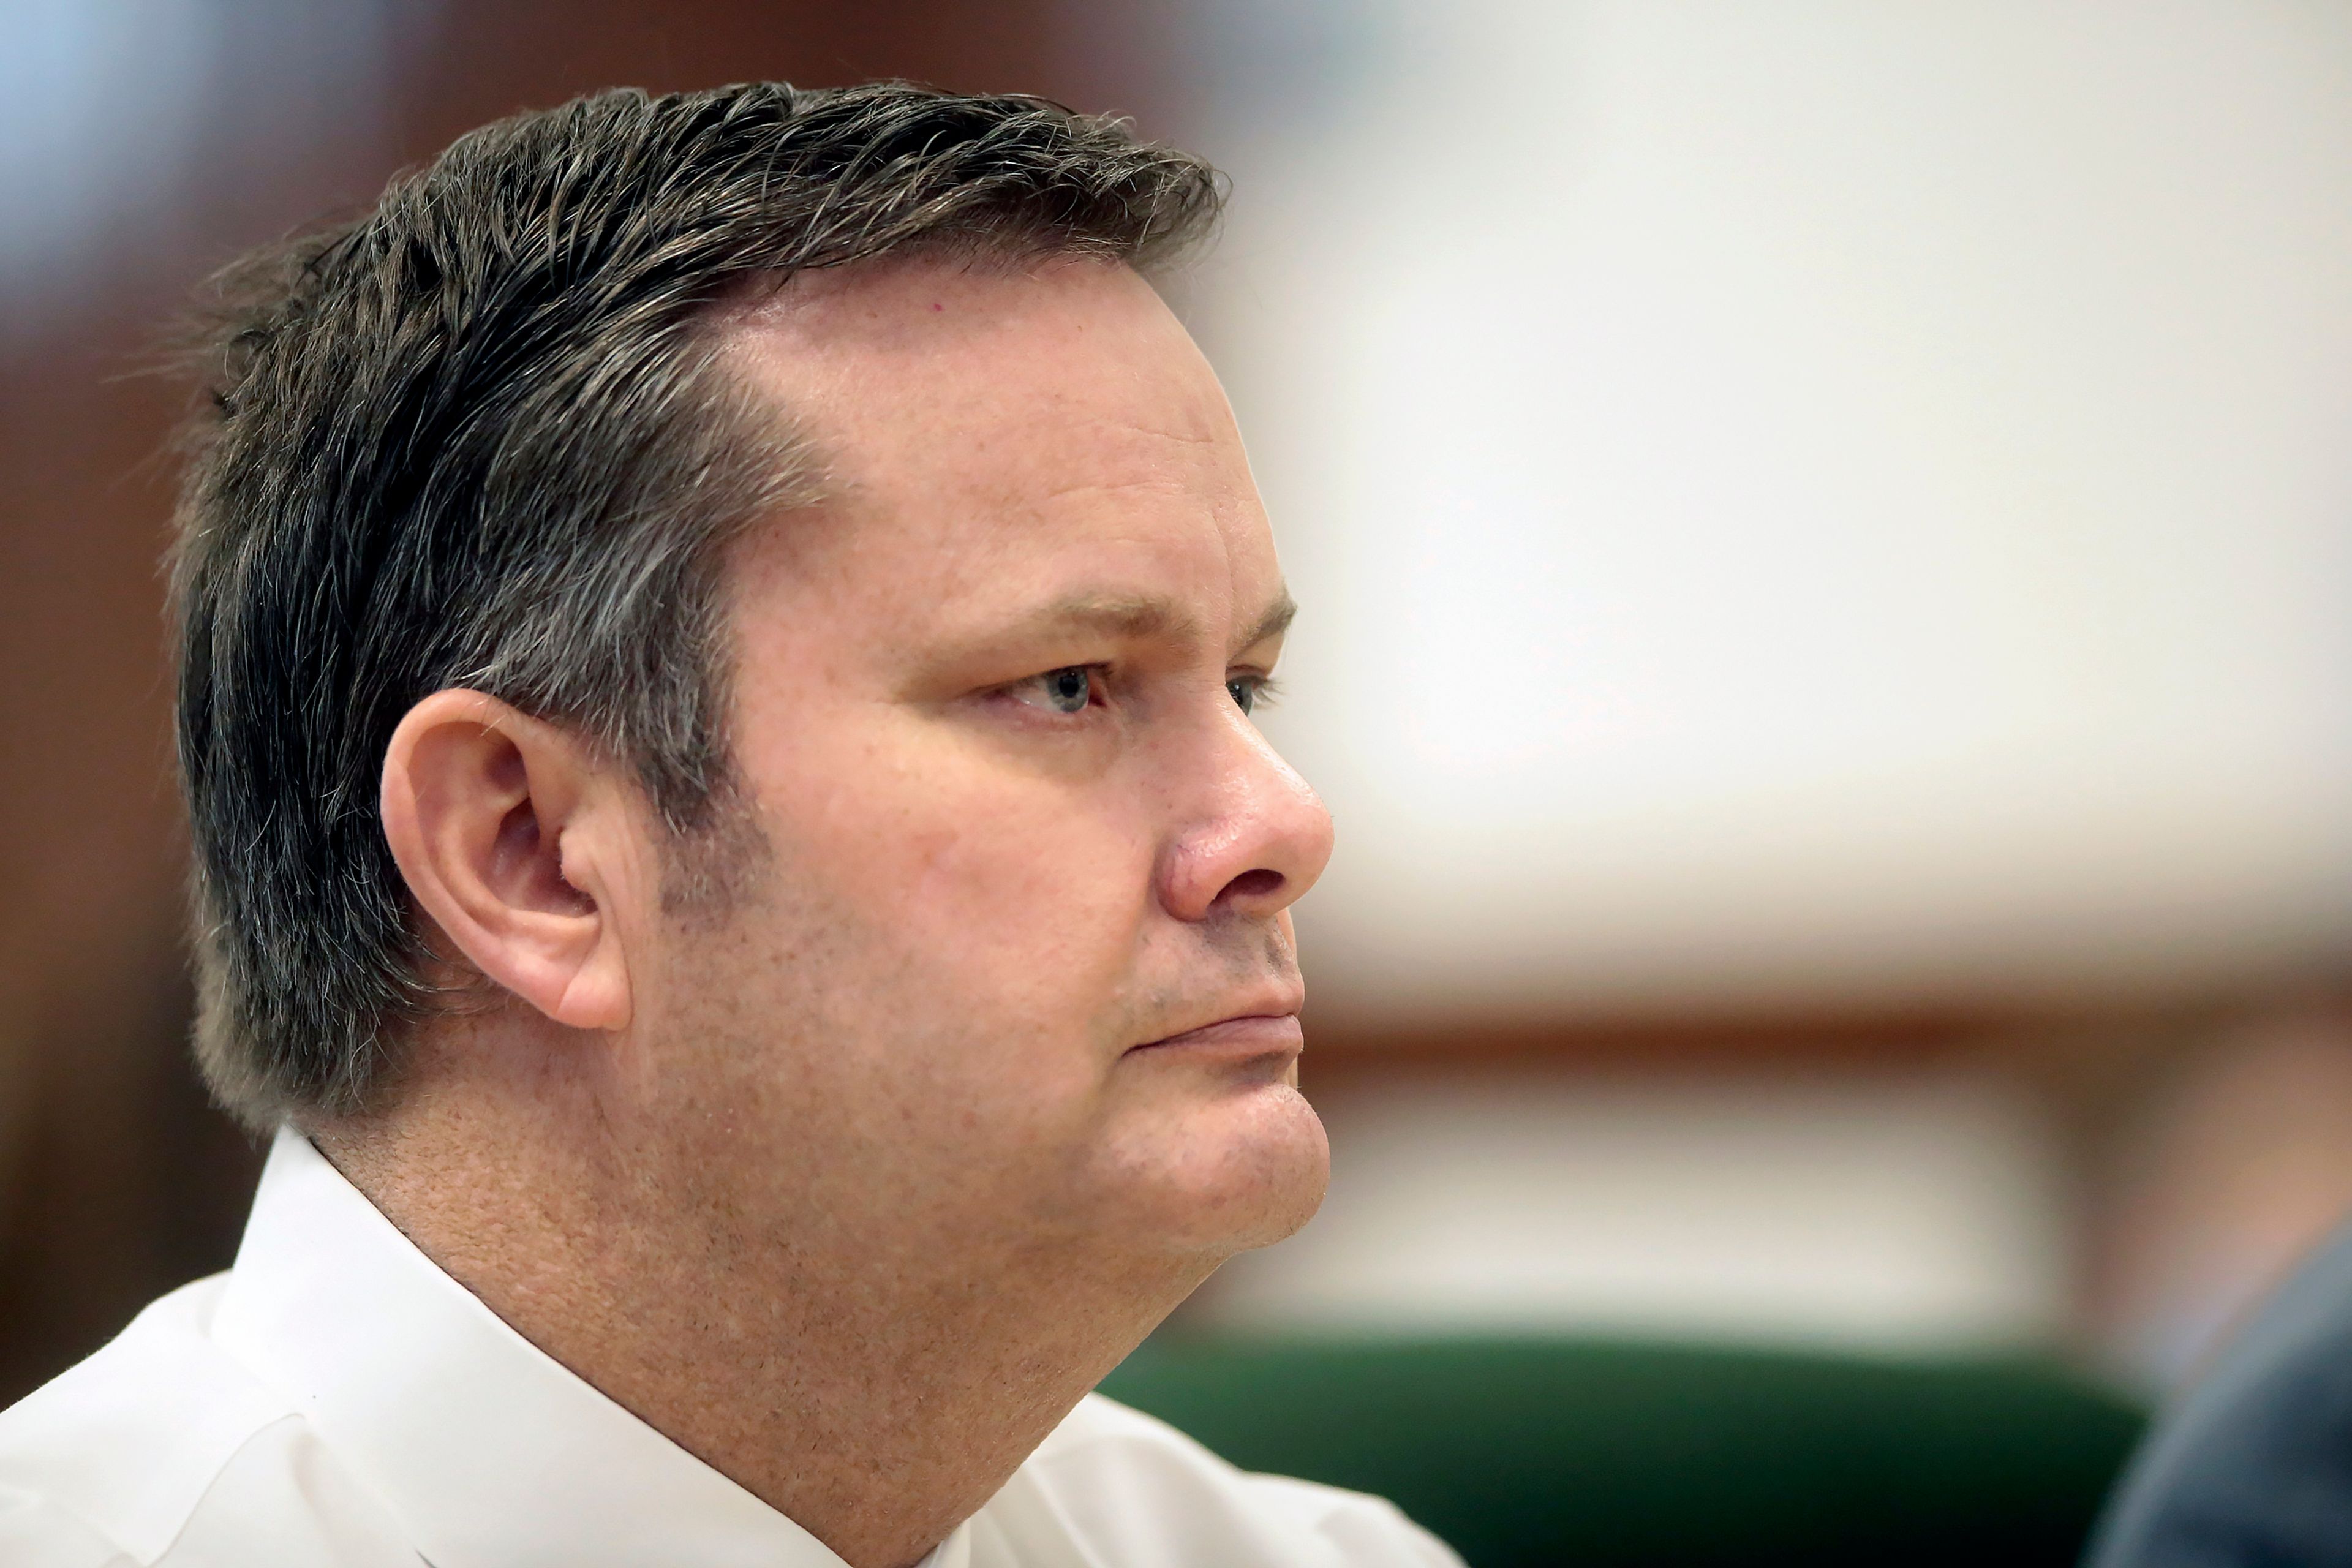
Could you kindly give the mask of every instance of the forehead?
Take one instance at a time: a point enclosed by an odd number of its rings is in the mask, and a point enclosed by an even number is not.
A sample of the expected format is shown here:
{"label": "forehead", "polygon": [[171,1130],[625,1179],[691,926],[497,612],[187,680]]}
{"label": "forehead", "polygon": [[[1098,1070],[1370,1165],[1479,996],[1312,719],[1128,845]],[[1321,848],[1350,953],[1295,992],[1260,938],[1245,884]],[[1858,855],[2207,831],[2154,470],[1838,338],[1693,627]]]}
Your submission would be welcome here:
{"label": "forehead", "polygon": [[873,263],[803,276],[731,322],[730,350],[741,373],[816,450],[825,514],[776,531],[800,576],[822,575],[832,592],[890,593],[943,615],[1022,595],[1177,594],[1211,620],[1256,615],[1279,587],[1270,535],[1223,391],[1186,332],[1147,282],[1123,265],[1065,258],[1023,267],[919,258]]}

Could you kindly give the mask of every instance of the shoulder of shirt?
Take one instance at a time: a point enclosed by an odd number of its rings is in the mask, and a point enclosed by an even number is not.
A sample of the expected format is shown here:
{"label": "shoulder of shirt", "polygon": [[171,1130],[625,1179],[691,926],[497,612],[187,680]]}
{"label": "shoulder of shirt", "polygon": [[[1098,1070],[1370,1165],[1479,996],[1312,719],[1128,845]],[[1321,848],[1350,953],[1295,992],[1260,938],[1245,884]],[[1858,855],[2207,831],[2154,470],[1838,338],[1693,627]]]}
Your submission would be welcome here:
{"label": "shoulder of shirt", "polygon": [[[1024,1469],[1076,1515],[1097,1514],[1094,1500],[1113,1503],[1092,1522],[1098,1526],[1116,1520],[1153,1530],[1171,1521],[1148,1520],[1151,1508],[1134,1506],[1149,1499],[1183,1514],[1194,1529],[1220,1513],[1268,1530],[1312,1536],[1332,1551],[1331,1562],[1386,1568],[1461,1568],[1457,1556],[1385,1499],[1319,1483],[1242,1470],[1169,1424],[1099,1394],[1089,1394],[1040,1446]],[[1113,1550],[1105,1560],[1124,1562],[1126,1554]],[[1091,1536],[1087,1518],[1071,1519]]]}
{"label": "shoulder of shirt", "polygon": [[223,1470],[257,1435],[296,1412],[215,1345],[207,1334],[210,1314],[228,1277],[220,1274],[182,1288],[151,1304],[109,1344],[0,1415],[0,1561],[33,1568],[82,1568],[152,1563],[165,1552]]}
{"label": "shoulder of shirt", "polygon": [[1165,1476],[1184,1475],[1204,1488],[1236,1490],[1246,1495],[1279,1494],[1292,1514],[1309,1517],[1335,1511],[1363,1510],[1395,1515],[1393,1505],[1380,1498],[1319,1483],[1242,1470],[1170,1424],[1098,1394],[1089,1394],[1037,1448],[1031,1462],[1056,1472],[1080,1471],[1091,1466],[1141,1467]]}

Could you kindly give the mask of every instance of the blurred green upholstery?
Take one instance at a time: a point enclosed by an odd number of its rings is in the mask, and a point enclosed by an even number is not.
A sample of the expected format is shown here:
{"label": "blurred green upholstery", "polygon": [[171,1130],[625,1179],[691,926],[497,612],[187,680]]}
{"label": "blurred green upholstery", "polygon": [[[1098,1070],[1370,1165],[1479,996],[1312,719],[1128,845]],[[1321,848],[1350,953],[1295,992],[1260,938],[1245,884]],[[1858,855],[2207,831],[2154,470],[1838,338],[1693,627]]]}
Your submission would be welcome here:
{"label": "blurred green upholstery", "polygon": [[1103,1384],[1102,1392],[1165,1419],[1244,1468],[1290,1474],[1384,1495],[1456,1547],[1474,1568],[1619,1568],[1775,1563],[2053,1567],[2074,1563],[2105,1491],[2139,1435],[2144,1416],[2127,1402],[2049,1362],[2021,1359],[1921,1362],[1585,1340],[1234,1341],[1160,1335]]}

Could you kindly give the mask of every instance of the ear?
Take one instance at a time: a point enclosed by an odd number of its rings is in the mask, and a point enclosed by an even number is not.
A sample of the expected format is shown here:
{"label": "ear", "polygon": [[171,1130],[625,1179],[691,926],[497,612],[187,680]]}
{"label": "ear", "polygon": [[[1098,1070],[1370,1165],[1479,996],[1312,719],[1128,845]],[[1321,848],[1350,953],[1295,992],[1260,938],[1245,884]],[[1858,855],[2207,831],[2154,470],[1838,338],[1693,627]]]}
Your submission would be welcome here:
{"label": "ear", "polygon": [[381,816],[393,857],[420,908],[482,973],[560,1025],[581,1029],[616,1029],[626,1026],[633,1009],[620,904],[634,880],[635,824],[618,782],[568,732],[478,692],[446,689],[424,699],[403,718],[388,747],[383,772]]}

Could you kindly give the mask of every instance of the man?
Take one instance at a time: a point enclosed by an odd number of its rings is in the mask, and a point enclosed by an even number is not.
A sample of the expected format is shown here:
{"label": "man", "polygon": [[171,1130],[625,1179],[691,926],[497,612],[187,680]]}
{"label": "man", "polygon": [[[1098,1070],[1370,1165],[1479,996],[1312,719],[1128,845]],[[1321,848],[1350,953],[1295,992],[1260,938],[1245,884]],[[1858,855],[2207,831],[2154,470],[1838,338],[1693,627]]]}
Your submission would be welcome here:
{"label": "man", "polygon": [[1036,100],[757,85],[663,99],[609,92],[475,132],[351,225],[249,262],[226,280],[209,412],[194,439],[174,582],[183,645],[180,742],[198,865],[201,1065],[223,1102],[277,1138],[235,1269],[160,1300],[108,1348],[0,1418],[0,1560],[14,1564],[832,1565],[1432,1564],[1454,1559],[1384,1502],[1234,1471],[1173,1432],[1087,1392],[1225,1257],[1296,1229],[1320,1199],[1328,1152],[1295,1080],[1301,993],[1288,911],[1329,853],[1325,811],[1254,730],[1291,608],[1232,420],[1212,374],[1140,272],[1201,234],[1217,202],[1206,166]]}

